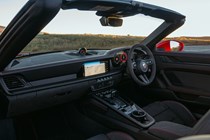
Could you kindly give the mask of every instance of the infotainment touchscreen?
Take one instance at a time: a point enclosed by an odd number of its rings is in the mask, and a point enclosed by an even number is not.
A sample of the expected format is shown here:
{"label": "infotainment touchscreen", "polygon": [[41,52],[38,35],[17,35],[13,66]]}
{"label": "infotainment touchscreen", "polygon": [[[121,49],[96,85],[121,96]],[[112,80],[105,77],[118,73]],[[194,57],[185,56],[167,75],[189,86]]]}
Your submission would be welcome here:
{"label": "infotainment touchscreen", "polygon": [[103,63],[99,61],[94,61],[96,62],[92,62],[84,63],[84,75],[85,77],[90,76],[91,76],[104,73],[106,72],[105,63]]}

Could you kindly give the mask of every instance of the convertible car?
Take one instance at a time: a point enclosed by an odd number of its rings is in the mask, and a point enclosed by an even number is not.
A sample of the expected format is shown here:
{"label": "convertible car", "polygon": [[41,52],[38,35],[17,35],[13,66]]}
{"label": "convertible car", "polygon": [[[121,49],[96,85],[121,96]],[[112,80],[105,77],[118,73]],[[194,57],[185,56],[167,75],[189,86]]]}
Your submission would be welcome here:
{"label": "convertible car", "polygon": [[[83,140],[87,139],[92,140],[167,140],[183,138],[183,137],[210,133],[210,112],[208,112],[210,105],[210,90],[209,86],[210,80],[210,56],[207,54],[201,54],[182,52],[183,48],[183,43],[173,40],[161,41],[168,35],[184,24],[185,20],[185,16],[177,12],[157,6],[131,0],[29,0],[14,18],[6,28],[0,37],[0,140]],[[79,49],[71,49],[63,51],[57,51],[33,53],[20,53],[42,29],[62,10],[73,11],[74,8],[80,11],[93,11],[100,20],[101,26],[111,26],[111,28],[117,28],[123,24],[123,20],[136,15],[142,15],[159,19],[163,21],[159,26],[142,41],[131,46],[126,46],[110,49],[86,49],[84,45]],[[137,26],[136,30],[146,27]],[[69,20],[77,20],[70,17]],[[88,22],[82,26],[88,26]]]}

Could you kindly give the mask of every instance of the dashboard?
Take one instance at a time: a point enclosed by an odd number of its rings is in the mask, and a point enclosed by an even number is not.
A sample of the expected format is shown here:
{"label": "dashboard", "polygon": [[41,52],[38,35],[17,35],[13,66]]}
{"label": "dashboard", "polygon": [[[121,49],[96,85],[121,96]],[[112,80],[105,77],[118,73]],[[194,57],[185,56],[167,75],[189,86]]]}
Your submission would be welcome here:
{"label": "dashboard", "polygon": [[43,54],[29,56],[23,57],[18,58],[12,61],[4,71],[0,73],[0,83],[1,87],[0,102],[1,105],[0,110],[0,116],[13,116],[49,107],[75,100],[83,96],[92,91],[97,91],[101,90],[115,86],[119,83],[121,79],[126,66],[128,55],[129,47],[125,47],[123,48],[118,48],[110,50],[87,50],[87,54],[79,54],[78,51],[70,51],[58,52]]}

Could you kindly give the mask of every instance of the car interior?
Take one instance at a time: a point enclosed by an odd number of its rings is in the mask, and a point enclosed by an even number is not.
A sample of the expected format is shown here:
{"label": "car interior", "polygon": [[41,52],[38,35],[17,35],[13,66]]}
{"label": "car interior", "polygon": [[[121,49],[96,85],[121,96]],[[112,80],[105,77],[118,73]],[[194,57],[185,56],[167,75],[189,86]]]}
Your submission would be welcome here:
{"label": "car interior", "polygon": [[[136,1],[124,0],[29,0],[10,23],[0,37],[0,139],[5,140],[107,140],[172,140],[195,135],[210,134],[210,128],[210,91],[209,87],[210,79],[210,58],[208,54],[200,54],[172,52],[168,53],[161,48],[156,48],[157,44],[168,35],[184,24],[185,20],[185,16],[177,12],[165,8]],[[85,11],[95,11],[97,16],[101,17],[100,21],[102,26],[111,26],[116,27],[121,26],[124,18],[140,14],[164,20],[164,22],[141,42],[132,46],[109,49],[87,49],[82,46],[79,50],[57,51],[46,53],[28,54],[17,56],[33,38],[56,16],[60,9],[67,10],[75,9]],[[204,137],[186,138],[187,139],[201,139]]]}

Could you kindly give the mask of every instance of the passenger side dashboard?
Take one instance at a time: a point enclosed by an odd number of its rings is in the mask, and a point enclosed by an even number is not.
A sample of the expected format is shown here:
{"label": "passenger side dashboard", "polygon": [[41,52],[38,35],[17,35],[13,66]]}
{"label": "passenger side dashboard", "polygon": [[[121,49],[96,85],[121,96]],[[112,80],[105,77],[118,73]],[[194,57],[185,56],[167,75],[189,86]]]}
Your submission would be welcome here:
{"label": "passenger side dashboard", "polygon": [[[4,104],[0,110],[0,116],[13,116],[25,113],[68,102],[79,98],[83,96],[91,91],[103,90],[103,89],[112,87],[118,84],[121,78],[126,65],[127,54],[126,52],[130,48],[118,48],[116,49],[110,50],[101,55],[95,55],[77,59],[72,59],[51,63],[29,67],[25,67],[16,69],[8,70],[8,69],[0,73],[1,93],[0,100],[0,104]],[[102,73],[90,76],[84,76],[84,65],[91,62],[96,62],[103,63],[105,67],[104,73]],[[120,62],[116,63],[115,61],[119,56]]]}

